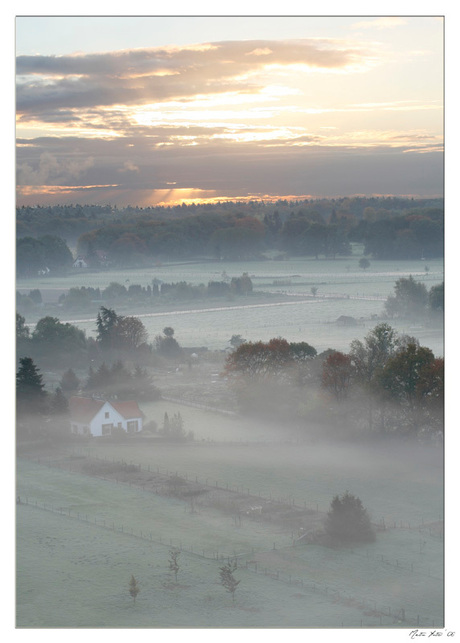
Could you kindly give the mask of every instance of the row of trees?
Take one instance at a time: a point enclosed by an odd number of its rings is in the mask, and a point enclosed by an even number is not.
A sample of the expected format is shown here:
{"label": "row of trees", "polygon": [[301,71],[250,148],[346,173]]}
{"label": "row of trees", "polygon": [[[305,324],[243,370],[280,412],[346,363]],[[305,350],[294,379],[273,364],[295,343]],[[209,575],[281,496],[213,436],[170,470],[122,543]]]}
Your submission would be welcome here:
{"label": "row of trees", "polygon": [[420,346],[416,339],[398,335],[392,327],[385,323],[378,325],[362,340],[353,340],[348,354],[330,349],[317,356],[316,350],[307,344],[290,344],[282,338],[275,338],[267,342],[243,342],[227,357],[225,372],[236,393],[242,410],[264,416],[296,422],[327,422],[340,421],[344,428],[353,426],[382,434],[393,433],[415,436],[426,434],[433,435],[443,430],[444,372],[444,360],[435,357],[430,349]]}
{"label": "row of trees", "polygon": [[283,202],[276,204],[232,204],[196,207],[186,206],[170,210],[159,208],[117,210],[109,207],[82,218],[82,208],[74,210],[76,226],[69,225],[72,218],[71,210],[64,214],[61,206],[45,209],[18,209],[17,271],[19,275],[35,275],[40,270],[61,271],[70,268],[72,257],[65,239],[75,242],[75,230],[84,228],[78,238],[77,249],[91,267],[101,267],[101,253],[105,256],[103,265],[124,266],[142,265],[162,258],[208,256],[229,260],[253,259],[259,257],[263,251],[274,249],[294,255],[331,257],[350,254],[350,241],[365,243],[365,254],[378,259],[434,258],[443,256],[443,201],[417,202],[410,200],[342,200]]}
{"label": "row of trees", "polygon": [[174,328],[166,327],[161,334],[156,335],[153,343],[149,343],[148,333],[142,321],[138,317],[119,315],[111,308],[101,307],[97,315],[96,326],[97,333],[96,338],[87,338],[84,331],[69,322],[61,322],[58,318],[47,316],[39,320],[31,333],[24,316],[16,312],[16,343],[18,356],[30,356],[39,361],[57,367],[66,365],[70,363],[81,368],[95,362],[108,361],[112,362],[118,359],[128,359],[145,365],[149,363],[157,356],[168,358],[180,358],[184,351],[174,336]]}

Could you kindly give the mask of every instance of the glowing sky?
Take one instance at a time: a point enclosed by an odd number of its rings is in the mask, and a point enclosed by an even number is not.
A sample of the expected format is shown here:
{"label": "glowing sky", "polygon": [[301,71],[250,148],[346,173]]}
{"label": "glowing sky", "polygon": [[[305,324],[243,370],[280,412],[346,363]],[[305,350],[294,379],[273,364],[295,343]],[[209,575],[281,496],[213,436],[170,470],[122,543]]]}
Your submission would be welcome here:
{"label": "glowing sky", "polygon": [[443,19],[435,17],[156,17],[17,17],[16,21],[17,204],[98,203],[144,206],[164,202],[218,198],[296,196],[341,196],[355,194],[438,196],[443,192]]}

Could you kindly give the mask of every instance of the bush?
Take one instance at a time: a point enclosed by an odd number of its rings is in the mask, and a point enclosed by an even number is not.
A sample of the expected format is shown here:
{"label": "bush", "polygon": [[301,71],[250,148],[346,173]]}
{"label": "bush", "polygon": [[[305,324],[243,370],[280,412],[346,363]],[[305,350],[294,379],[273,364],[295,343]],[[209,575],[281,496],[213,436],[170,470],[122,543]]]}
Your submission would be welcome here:
{"label": "bush", "polygon": [[331,508],[327,516],[325,526],[326,533],[333,544],[343,545],[362,542],[373,542],[375,539],[375,534],[366,510],[363,506],[360,499],[346,491],[342,496],[336,495],[331,502]]}

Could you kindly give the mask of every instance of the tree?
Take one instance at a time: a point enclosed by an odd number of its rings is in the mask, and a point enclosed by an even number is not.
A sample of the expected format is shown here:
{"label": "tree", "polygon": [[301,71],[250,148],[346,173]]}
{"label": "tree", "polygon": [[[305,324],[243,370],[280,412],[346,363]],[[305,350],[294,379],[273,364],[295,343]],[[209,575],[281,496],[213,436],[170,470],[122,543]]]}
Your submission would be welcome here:
{"label": "tree", "polygon": [[347,397],[354,371],[351,357],[339,351],[335,351],[327,357],[323,364],[322,381],[322,386],[334,395],[337,401],[342,401]]}
{"label": "tree", "polygon": [[252,377],[265,377],[279,374],[289,365],[294,363],[294,357],[291,353],[289,342],[282,338],[273,338],[266,343],[262,342],[246,342],[239,345],[238,348],[229,355],[226,360],[225,369],[228,374],[235,373]]}
{"label": "tree", "polygon": [[359,260],[359,267],[365,270],[370,267],[370,262],[367,258],[363,257]]}
{"label": "tree", "polygon": [[180,569],[179,561],[178,560],[180,555],[180,551],[177,549],[171,549],[169,553],[170,553],[170,557],[168,561],[169,565],[169,569],[174,573],[175,578],[175,582],[177,585],[177,579],[178,573]]}
{"label": "tree", "polygon": [[426,286],[420,282],[416,282],[411,274],[408,278],[401,278],[397,280],[394,287],[395,295],[388,297],[385,306],[386,312],[391,316],[399,316],[405,318],[421,317],[425,314],[428,297]]}
{"label": "tree", "polygon": [[237,348],[246,341],[240,334],[235,335],[234,333],[229,341],[233,348]]}
{"label": "tree", "polygon": [[32,342],[48,353],[52,351],[54,355],[59,353],[68,355],[86,350],[86,337],[84,331],[69,323],[61,323],[58,318],[47,316],[38,321],[32,334]]}
{"label": "tree", "polygon": [[140,319],[130,316],[119,317],[115,329],[115,347],[127,350],[136,350],[142,345],[147,343],[148,335],[144,325]]}
{"label": "tree", "polygon": [[419,346],[414,342],[410,342],[387,361],[380,377],[381,385],[391,399],[397,403],[405,416],[409,433],[417,434],[421,420],[421,413],[424,401],[428,396],[432,387],[442,394],[443,388],[440,384],[439,378],[440,372],[440,362],[437,366],[438,372],[436,378],[429,374],[433,368],[435,361],[434,355],[429,348]]}
{"label": "tree", "polygon": [[27,341],[30,337],[30,332],[28,326],[26,325],[25,318],[16,311],[16,341],[18,342],[23,341]]}
{"label": "tree", "polygon": [[51,399],[51,407],[50,412],[54,415],[61,416],[66,416],[69,412],[69,406],[68,401],[60,387],[57,387],[53,396]]}
{"label": "tree", "polygon": [[235,579],[233,574],[237,568],[236,562],[230,563],[229,563],[221,567],[220,568],[220,581],[222,585],[227,591],[231,593],[232,597],[232,603],[234,604],[235,600],[234,596],[240,581]]}
{"label": "tree", "polygon": [[133,599],[133,603],[135,603],[136,598],[140,591],[140,588],[137,581],[134,576],[135,575],[132,575],[130,580],[129,587],[129,592],[131,596]]}
{"label": "tree", "polygon": [[182,349],[176,339],[173,337],[174,333],[174,329],[170,327],[167,327],[163,329],[164,336],[158,335],[155,339],[156,349],[159,354],[165,357],[170,358],[175,358],[180,357],[182,353]]}
{"label": "tree", "polygon": [[46,397],[45,386],[43,382],[43,378],[38,368],[30,357],[19,358],[20,365],[16,377],[16,401],[18,414],[37,413],[40,414],[44,412],[44,405]]}
{"label": "tree", "polygon": [[81,383],[74,371],[70,367],[63,375],[60,382],[60,387],[63,392],[72,393],[79,390]]}
{"label": "tree", "polygon": [[444,311],[444,281],[443,283],[432,287],[429,292],[428,295],[430,309],[434,311]]}
{"label": "tree", "polygon": [[331,502],[331,506],[326,518],[325,529],[327,535],[333,544],[342,545],[348,545],[354,543],[374,542],[375,538],[375,534],[367,512],[359,498],[346,491],[342,496],[336,495]]}
{"label": "tree", "polygon": [[102,349],[111,349],[114,345],[114,330],[118,321],[118,316],[113,309],[102,306],[98,312],[96,321],[97,331],[97,341],[100,345]]}

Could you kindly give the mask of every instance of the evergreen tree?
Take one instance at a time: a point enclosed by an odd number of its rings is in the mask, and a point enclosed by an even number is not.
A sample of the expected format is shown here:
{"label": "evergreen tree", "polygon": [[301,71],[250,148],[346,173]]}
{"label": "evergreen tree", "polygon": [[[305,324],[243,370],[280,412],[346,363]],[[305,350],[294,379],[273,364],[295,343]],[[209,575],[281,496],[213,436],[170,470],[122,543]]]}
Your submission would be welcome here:
{"label": "evergreen tree", "polygon": [[44,387],[43,378],[33,360],[29,357],[19,358],[19,369],[16,378],[16,401],[18,414],[24,413],[42,413],[44,410],[44,405],[46,394]]}
{"label": "evergreen tree", "polygon": [[73,392],[77,391],[80,387],[80,381],[73,370],[70,367],[63,375],[61,379],[60,386],[63,392]]}
{"label": "evergreen tree", "polygon": [[336,495],[331,502],[331,507],[326,519],[325,529],[333,544],[343,545],[358,542],[371,542],[375,540],[375,535],[367,512],[359,498],[346,491],[342,496]]}

